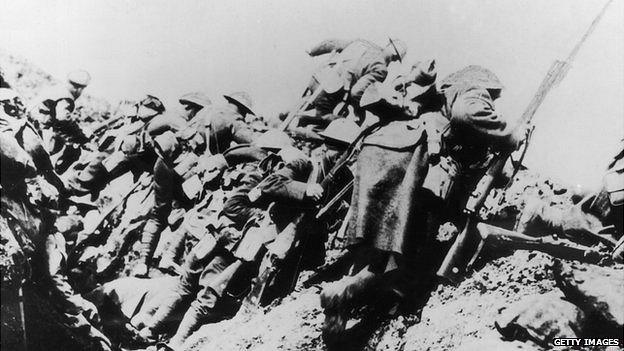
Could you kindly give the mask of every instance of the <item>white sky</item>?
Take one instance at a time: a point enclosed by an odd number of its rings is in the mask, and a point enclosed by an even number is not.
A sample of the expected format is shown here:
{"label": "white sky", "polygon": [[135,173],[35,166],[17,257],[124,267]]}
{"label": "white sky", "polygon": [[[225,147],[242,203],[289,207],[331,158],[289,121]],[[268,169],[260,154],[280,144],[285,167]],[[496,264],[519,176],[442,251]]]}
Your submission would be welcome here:
{"label": "white sky", "polygon": [[[528,0],[434,1],[361,1],[309,0],[221,1],[109,0],[105,1],[57,0],[25,1],[0,0],[0,48],[26,58],[61,79],[72,69],[85,68],[93,77],[88,93],[112,100],[150,92],[168,101],[188,91],[203,90],[215,97],[232,90],[246,90],[252,94],[259,113],[269,116],[294,105],[316,63],[305,54],[305,49],[325,38],[366,38],[383,44],[389,36],[402,38],[408,45],[410,58],[436,58],[440,78],[469,64],[480,64],[496,72],[506,87],[498,108],[511,116],[519,116],[554,59],[564,59],[603,5],[604,1],[569,0],[547,1]],[[536,115],[537,129],[527,162],[530,167],[568,182],[595,186],[618,140],[624,137],[624,1],[615,0],[594,33],[582,49],[567,77],[548,97]]]}

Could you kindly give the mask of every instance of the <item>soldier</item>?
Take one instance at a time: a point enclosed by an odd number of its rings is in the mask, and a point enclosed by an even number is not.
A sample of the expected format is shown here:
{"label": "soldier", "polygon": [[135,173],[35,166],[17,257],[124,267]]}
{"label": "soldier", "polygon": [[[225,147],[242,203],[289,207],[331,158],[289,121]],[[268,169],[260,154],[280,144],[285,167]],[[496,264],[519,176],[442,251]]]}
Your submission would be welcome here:
{"label": "soldier", "polygon": [[82,70],[77,70],[69,73],[67,79],[69,84],[68,89],[74,100],[74,101],[78,99],[82,94],[83,90],[88,86],[91,80],[90,74],[86,71]]}
{"label": "soldier", "polygon": [[168,130],[176,132],[184,130],[186,127],[188,122],[196,116],[199,111],[212,105],[211,101],[203,92],[191,92],[180,97],[179,100],[181,111],[173,111],[155,117],[150,123],[148,129],[149,134],[153,136],[160,134]]}
{"label": "soldier", "polygon": [[91,77],[88,72],[81,70],[69,72],[65,86],[56,85],[43,90],[35,100],[34,104],[29,109],[29,114],[37,128],[43,128],[54,120],[65,120],[69,118],[69,114],[74,110],[75,104],[75,100],[79,98],[83,90],[90,82]]}
{"label": "soldier", "polygon": [[67,241],[75,242],[75,236],[82,228],[81,218],[77,216],[61,216],[56,219],[53,230],[47,237],[43,246],[39,248],[36,263],[41,263],[41,267],[35,263],[34,273],[39,279],[37,283],[42,284],[42,291],[47,293],[55,305],[66,318],[63,323],[72,330],[81,334],[92,342],[94,350],[112,350],[110,340],[97,328],[101,328],[101,322],[97,308],[90,302],[75,292],[68,279],[67,252]]}
{"label": "soldier", "polygon": [[483,169],[487,163],[490,147],[515,147],[516,139],[507,121],[495,110],[494,101],[500,94],[502,87],[497,77],[490,71],[478,66],[470,66],[449,76],[440,85],[441,95],[435,92],[435,66],[433,61],[416,65],[415,73],[396,78],[390,83],[400,89],[378,89],[389,94],[399,95],[384,97],[387,109],[377,103],[368,106],[369,97],[361,99],[367,108],[374,111],[380,120],[380,127],[365,138],[358,160],[352,202],[352,213],[347,230],[347,244],[353,255],[353,263],[349,275],[325,287],[321,295],[321,303],[326,315],[323,333],[329,347],[339,341],[348,317],[349,309],[357,298],[372,293],[378,298],[404,296],[409,290],[410,275],[427,267],[415,267],[416,262],[427,265],[426,249],[420,249],[427,241],[427,215],[441,210],[443,204],[452,201],[453,196],[467,197],[466,192],[459,191],[457,186],[450,188],[459,172],[466,173],[471,169]]}
{"label": "soldier", "polygon": [[185,111],[185,119],[189,120],[193,119],[198,112],[204,108],[212,105],[211,100],[202,92],[192,92],[184,95],[180,97],[179,102],[183,107]]}
{"label": "soldier", "polygon": [[65,86],[53,86],[41,92],[29,110],[29,117],[43,138],[46,148],[56,161],[55,166],[58,172],[62,173],[74,162],[80,157],[81,146],[89,141],[81,127],[70,117],[75,108],[76,101],[90,81],[90,76],[86,71],[78,70],[69,73]]}
{"label": "soldier", "polygon": [[[187,160],[183,163],[188,163],[189,172],[185,174],[187,180],[194,173],[219,172],[228,166],[222,156],[217,156],[228,149],[232,142],[241,143],[250,143],[260,135],[252,130],[244,121],[246,114],[254,114],[251,110],[251,101],[247,93],[240,92],[223,96],[229,103],[224,106],[214,106],[208,109],[202,109],[192,120],[187,128],[179,134],[186,142],[195,154],[204,154],[195,161]],[[170,212],[168,203],[172,196],[162,193],[162,202],[158,201],[142,236],[141,262],[135,268],[134,275],[143,276],[147,275],[150,261],[158,239],[158,235],[164,227],[164,217]],[[162,160],[157,164],[160,170],[166,169],[165,164]],[[160,190],[162,191],[171,191],[169,183]],[[190,171],[194,163],[199,167],[196,171]],[[178,177],[178,181],[184,181]],[[164,171],[160,174],[169,173]]]}
{"label": "soldier", "polygon": [[[241,232],[249,223],[262,217],[271,201],[287,201],[293,203],[312,201],[309,197],[299,193],[297,186],[291,187],[287,182],[283,183],[285,189],[280,191],[269,178],[274,175],[298,181],[304,180],[310,170],[310,163],[300,151],[288,147],[275,155],[270,155],[261,162],[255,171],[252,166],[238,188],[234,190],[224,206],[222,222],[230,222],[214,234],[207,234],[193,250],[185,262],[179,286],[169,300],[164,303],[151,320],[146,323],[142,334],[149,335],[160,330],[172,311],[189,295],[196,293],[197,297],[191,304],[169,346],[174,349],[179,348],[187,337],[203,322],[215,322],[236,311],[237,300],[229,298],[225,291],[245,291],[250,279],[251,264],[240,266],[242,262],[234,253],[235,244],[245,246],[242,242],[237,244],[241,237]],[[140,321],[134,321],[138,327],[142,326]],[[271,174],[263,181],[265,173]],[[254,196],[254,189],[259,194]]]}
{"label": "soldier", "polygon": [[0,88],[0,130],[2,138],[3,150],[2,184],[5,191],[14,192],[20,197],[26,197],[24,178],[41,175],[50,184],[55,187],[58,194],[65,194],[65,185],[54,170],[49,155],[43,146],[43,142],[33,127],[24,117],[25,109],[21,99],[15,91],[7,88]]}
{"label": "soldier", "polygon": [[155,118],[165,112],[165,107],[159,99],[151,95],[147,95],[144,99],[134,105],[132,114],[123,119],[118,126],[114,124],[108,127],[106,132],[100,139],[100,151],[83,170],[74,174],[68,182],[73,195],[83,195],[91,193],[93,198],[96,198],[100,191],[110,182],[130,170],[137,175],[145,171],[150,171],[153,167],[156,157],[151,144],[151,135],[171,128],[154,129],[150,135],[149,125]]}
{"label": "soldier", "polygon": [[335,41],[330,40],[322,42],[309,51],[309,56],[316,56],[332,52],[335,53],[313,77],[308,87],[309,91],[314,92],[318,89],[323,89],[319,96],[312,102],[311,107],[316,108],[316,117],[321,120],[311,121],[324,127],[338,114],[334,110],[342,100],[355,108],[358,115],[361,119],[363,111],[359,109],[359,101],[366,88],[375,82],[382,82],[386,77],[389,62],[403,59],[406,53],[406,46],[398,39],[392,40],[383,48],[369,41],[359,39],[350,41]]}
{"label": "soldier", "polygon": [[[34,247],[33,267],[35,276],[39,278],[36,283],[41,285],[40,291],[48,294],[52,302],[64,316],[62,323],[89,338],[95,343],[94,349],[103,350],[111,350],[111,342],[94,325],[100,324],[96,307],[75,293],[68,281],[66,261],[67,257],[65,236],[75,235],[81,224],[76,217],[58,216],[52,226],[48,225],[52,220],[50,209],[39,205],[36,211],[29,211],[38,215],[28,216],[29,210],[36,207],[28,206],[25,179],[40,175],[57,189],[56,197],[64,197],[64,185],[53,169],[49,156],[41,144],[41,140],[33,127],[24,117],[24,108],[18,95],[10,89],[0,88],[0,140],[2,144],[2,186],[4,193],[25,206],[12,209],[10,216],[19,216],[22,221],[27,218],[34,223],[19,223],[27,228],[40,225],[40,233],[45,234],[27,238]],[[3,209],[5,204],[3,199]]]}
{"label": "soldier", "polygon": [[263,259],[260,271],[252,289],[253,295],[246,297],[246,307],[268,303],[276,298],[285,296],[292,290],[302,270],[314,269],[323,264],[325,260],[325,246],[330,228],[343,221],[347,212],[341,202],[350,197],[353,176],[350,169],[357,155],[356,141],[362,132],[355,122],[345,119],[339,119],[330,123],[326,130],[318,134],[325,143],[311,152],[313,171],[307,182],[294,180],[279,174],[273,175],[266,179],[266,189],[273,189],[274,193],[286,197],[293,197],[296,193],[303,194],[311,200],[295,206],[287,202],[281,202],[274,204],[272,218],[280,233],[274,242],[267,246],[267,252]]}
{"label": "soldier", "polygon": [[[257,172],[258,167],[260,162],[266,158],[272,152],[276,152],[283,148],[292,146],[292,141],[284,132],[280,133],[276,131],[268,131],[255,140],[253,145],[245,144],[239,145],[226,150],[223,154],[209,155],[205,155],[197,160],[197,168],[189,173],[198,173],[202,175],[202,181],[205,185],[208,183],[221,185],[225,188],[223,181],[217,182],[219,176],[225,169],[229,169],[232,176],[235,173],[239,174],[237,187],[247,183],[252,179],[256,179],[254,185],[262,174]],[[184,233],[185,229],[181,227],[181,230],[173,233],[163,254],[159,267],[175,269],[174,258],[184,240],[185,235]],[[234,212],[247,206],[230,206]],[[200,200],[198,206],[203,207],[207,206]],[[230,196],[236,198],[236,190]],[[246,192],[241,196],[247,200]],[[230,216],[237,216],[233,212]],[[189,216],[194,217],[193,212]]]}
{"label": "soldier", "polygon": [[155,197],[153,209],[149,212],[147,223],[144,228],[141,237],[141,246],[139,250],[139,261],[133,271],[133,275],[143,277],[148,275],[149,268],[151,259],[161,231],[165,228],[168,223],[167,219],[171,213],[174,199],[176,207],[185,208],[189,208],[191,200],[187,198],[182,188],[184,173],[174,170],[183,160],[187,156],[184,152],[183,148],[172,131],[168,131],[155,138],[154,147],[158,156],[153,169],[153,185]]}
{"label": "soldier", "polygon": [[250,126],[245,123],[245,117],[249,114],[254,114],[252,110],[252,101],[248,94],[244,92],[236,92],[225,96],[224,97],[228,103],[224,105],[213,106],[209,109],[204,109],[197,114],[190,124],[192,128],[198,131],[206,142],[205,146],[211,154],[219,154],[230,148],[232,142],[240,144],[250,144],[261,134],[254,131]]}
{"label": "soldier", "polygon": [[551,205],[550,201],[536,201],[528,203],[523,209],[517,221],[515,230],[524,233],[530,232],[534,233],[546,231],[559,233],[573,238],[577,240],[586,241],[594,244],[604,240],[599,238],[598,234],[611,234],[613,238],[621,240],[614,247],[613,258],[621,261],[624,248],[622,242],[623,225],[624,217],[624,190],[622,186],[624,175],[624,140],[620,140],[614,156],[608,164],[601,187],[597,191],[585,192],[580,191],[574,192],[571,198],[575,205],[555,206]]}
{"label": "soldier", "polygon": [[[234,185],[226,179],[236,179],[238,183],[244,183],[247,179],[245,175],[257,168],[258,163],[268,156],[269,151],[254,145],[238,145],[227,150],[222,154],[210,156],[205,162],[211,165],[205,166],[201,182],[209,190],[203,193],[203,198],[198,199],[193,209],[185,214],[182,224],[166,238],[160,240],[165,240],[157,246],[163,249],[158,267],[166,271],[179,271],[179,267],[176,262],[176,258],[183,249],[185,242],[201,238],[202,231],[195,230],[198,226],[204,226],[205,221],[214,221],[215,212],[221,212],[223,204],[220,195],[225,192],[225,188]],[[188,191],[191,197],[195,198],[194,194],[198,193],[201,189],[194,191],[190,185]],[[187,184],[193,184],[190,179]],[[222,189],[217,188],[222,184]],[[236,176],[241,173],[242,177]]]}

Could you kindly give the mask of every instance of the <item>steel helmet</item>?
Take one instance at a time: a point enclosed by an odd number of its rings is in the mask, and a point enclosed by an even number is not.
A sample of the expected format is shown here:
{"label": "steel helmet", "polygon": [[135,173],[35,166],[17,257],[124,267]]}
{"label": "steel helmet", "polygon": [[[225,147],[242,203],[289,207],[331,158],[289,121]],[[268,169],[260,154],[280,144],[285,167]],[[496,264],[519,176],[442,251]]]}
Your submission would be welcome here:
{"label": "steel helmet", "polygon": [[248,114],[255,114],[252,110],[253,106],[252,100],[250,96],[247,92],[239,91],[240,92],[235,92],[225,95],[223,95],[226,100],[230,103],[236,105],[244,110]]}
{"label": "steel helmet", "polygon": [[180,145],[174,133],[170,131],[166,131],[166,132],[154,138],[155,148],[158,154],[162,157],[167,160],[172,160],[176,156],[180,149]]}
{"label": "steel helmet", "polygon": [[205,94],[201,92],[191,92],[181,96],[178,101],[182,104],[191,103],[202,107],[206,107],[211,105],[212,103],[209,97]]}
{"label": "steel helmet", "polygon": [[292,140],[285,132],[274,129],[267,131],[261,135],[258,139],[253,142],[253,145],[263,148],[268,149],[280,150],[292,146]]}
{"label": "steel helmet", "polygon": [[86,87],[90,83],[91,77],[89,73],[87,71],[83,70],[76,70],[71,72],[70,72],[67,77],[68,81],[75,85]]}
{"label": "steel helmet", "polygon": [[360,133],[360,128],[354,121],[342,118],[332,121],[325,130],[319,133],[323,138],[331,141],[335,141],[347,144],[351,144],[358,136]]}
{"label": "steel helmet", "polygon": [[445,77],[440,83],[440,90],[442,91],[451,86],[458,84],[471,84],[471,85],[486,89],[493,89],[502,90],[503,86],[498,77],[491,71],[483,67],[476,65],[470,65]]}

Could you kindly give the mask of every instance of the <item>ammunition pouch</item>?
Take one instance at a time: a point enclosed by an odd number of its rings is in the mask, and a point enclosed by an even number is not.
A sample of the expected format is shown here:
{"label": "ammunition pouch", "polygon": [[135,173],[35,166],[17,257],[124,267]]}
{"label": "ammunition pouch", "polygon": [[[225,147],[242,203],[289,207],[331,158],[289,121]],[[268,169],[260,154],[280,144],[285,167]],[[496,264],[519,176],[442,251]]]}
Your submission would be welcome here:
{"label": "ammunition pouch", "polygon": [[191,200],[196,200],[200,194],[203,189],[203,184],[198,175],[195,174],[188,178],[183,181],[182,185],[182,189],[187,198]]}
{"label": "ammunition pouch", "polygon": [[459,174],[460,167],[450,156],[444,156],[435,164],[430,164],[427,174],[423,183],[422,187],[429,190],[437,197],[443,200],[447,199]]}
{"label": "ammunition pouch", "polygon": [[253,262],[259,259],[263,253],[265,245],[274,240],[277,236],[277,229],[275,224],[270,219],[268,212],[265,217],[259,224],[256,219],[252,219],[248,222],[243,230],[244,234],[242,238],[237,245],[234,251],[234,256],[237,258],[247,262]]}
{"label": "ammunition pouch", "polygon": [[198,156],[190,152],[185,153],[181,153],[172,160],[174,172],[184,180],[190,179],[191,178],[198,173],[197,170],[198,160],[199,160]]}
{"label": "ammunition pouch", "polygon": [[127,159],[127,155],[122,151],[115,151],[110,155],[103,160],[102,163],[107,172],[112,173],[112,171],[122,164],[121,163]]}

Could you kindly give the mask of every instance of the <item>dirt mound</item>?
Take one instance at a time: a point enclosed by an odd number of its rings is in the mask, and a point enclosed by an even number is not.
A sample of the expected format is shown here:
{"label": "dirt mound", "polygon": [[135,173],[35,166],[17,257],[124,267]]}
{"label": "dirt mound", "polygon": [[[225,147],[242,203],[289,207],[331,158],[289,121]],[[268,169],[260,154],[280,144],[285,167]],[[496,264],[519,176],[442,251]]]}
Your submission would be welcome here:
{"label": "dirt mound", "polygon": [[489,263],[466,279],[458,287],[441,285],[432,295],[422,313],[420,323],[406,331],[404,350],[444,350],[453,349],[465,344],[485,341],[495,342],[500,340],[500,336],[494,332],[494,322],[501,310],[526,296],[537,295],[554,289],[555,285],[552,268],[555,259],[545,254],[518,250],[513,256],[501,258]]}
{"label": "dirt mound", "polygon": [[251,316],[239,315],[233,319],[210,325],[206,325],[199,329],[187,342],[185,347],[191,350],[240,350],[244,349],[263,350],[324,350],[320,328],[323,322],[323,315],[320,305],[317,288],[312,288],[294,293],[275,306],[264,311],[259,311]]}
{"label": "dirt mound", "polygon": [[[489,344],[512,349],[537,349],[537,346],[516,342],[503,342],[494,328],[494,320],[502,308],[526,296],[544,293],[555,288],[552,270],[553,258],[542,253],[517,252],[513,256],[497,259],[469,277],[457,286],[441,285],[432,294],[420,317],[414,316],[399,316],[384,322],[364,342],[364,350],[445,350],[456,349],[463,345]],[[280,303],[250,317],[240,315],[230,320],[203,326],[188,341],[185,347],[190,350],[326,350],[321,338],[321,328],[324,316],[320,307],[319,288],[314,287],[291,294]]]}

